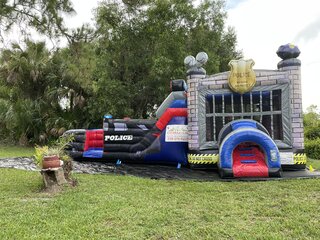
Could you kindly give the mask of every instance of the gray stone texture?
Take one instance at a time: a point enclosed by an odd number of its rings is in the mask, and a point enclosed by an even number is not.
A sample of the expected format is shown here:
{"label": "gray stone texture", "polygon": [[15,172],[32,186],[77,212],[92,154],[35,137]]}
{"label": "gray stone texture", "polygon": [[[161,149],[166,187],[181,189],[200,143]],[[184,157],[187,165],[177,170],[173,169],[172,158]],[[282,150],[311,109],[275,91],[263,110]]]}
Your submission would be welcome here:
{"label": "gray stone texture", "polygon": [[[256,86],[281,84],[290,83],[290,100],[292,135],[292,147],[299,149],[304,149],[302,110],[301,78],[300,66],[286,66],[277,70],[273,70],[255,69],[254,71],[256,75]],[[189,144],[189,150],[199,150],[199,139],[198,116],[198,91],[203,88],[218,90],[229,89],[228,82],[229,71],[207,76],[189,76],[187,80],[188,86],[188,107],[190,115],[188,116]]]}

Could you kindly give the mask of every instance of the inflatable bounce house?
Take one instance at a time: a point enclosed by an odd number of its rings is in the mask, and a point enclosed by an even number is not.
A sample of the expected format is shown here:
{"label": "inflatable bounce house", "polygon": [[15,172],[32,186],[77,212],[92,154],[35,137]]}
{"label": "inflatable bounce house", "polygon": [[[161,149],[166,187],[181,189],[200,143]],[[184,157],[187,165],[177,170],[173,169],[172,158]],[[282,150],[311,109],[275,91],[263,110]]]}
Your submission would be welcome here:
{"label": "inflatable bounce house", "polygon": [[304,153],[303,121],[302,110],[300,62],[297,58],[300,53],[299,49],[290,43],[279,47],[277,54],[282,59],[278,64],[278,70],[253,70],[254,61],[241,59],[230,61],[231,71],[208,76],[203,68],[208,58],[207,54],[203,52],[199,53],[195,58],[191,56],[186,57],[184,62],[187,67],[187,80],[171,80],[171,92],[158,109],[156,113],[156,119],[148,120],[114,119],[109,115],[104,116],[103,128],[93,130],[77,129],[66,132],[75,136],[68,150],[69,154],[75,159],[88,160],[98,160],[133,163],[170,164],[188,166],[192,168],[216,168],[222,178],[228,178],[281,177],[282,170],[304,169],[306,165],[306,157]]}

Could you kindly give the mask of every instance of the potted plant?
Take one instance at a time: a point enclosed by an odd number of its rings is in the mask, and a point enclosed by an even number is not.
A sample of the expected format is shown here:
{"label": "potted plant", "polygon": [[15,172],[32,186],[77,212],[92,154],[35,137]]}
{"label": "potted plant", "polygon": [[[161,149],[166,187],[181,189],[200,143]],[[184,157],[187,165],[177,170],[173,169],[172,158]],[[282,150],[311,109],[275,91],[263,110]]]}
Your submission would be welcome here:
{"label": "potted plant", "polygon": [[55,170],[61,167],[63,168],[66,180],[71,181],[70,174],[72,170],[72,159],[66,154],[65,149],[69,143],[73,140],[73,136],[71,135],[67,135],[69,136],[63,136],[61,137],[51,145],[49,146],[40,146],[36,145],[35,148],[34,162],[43,170]]}
{"label": "potted plant", "polygon": [[35,152],[34,159],[37,165],[42,169],[48,170],[53,169],[55,169],[61,167],[63,164],[60,159],[60,157],[59,150],[56,148],[50,148],[47,146],[36,146],[35,148]]}

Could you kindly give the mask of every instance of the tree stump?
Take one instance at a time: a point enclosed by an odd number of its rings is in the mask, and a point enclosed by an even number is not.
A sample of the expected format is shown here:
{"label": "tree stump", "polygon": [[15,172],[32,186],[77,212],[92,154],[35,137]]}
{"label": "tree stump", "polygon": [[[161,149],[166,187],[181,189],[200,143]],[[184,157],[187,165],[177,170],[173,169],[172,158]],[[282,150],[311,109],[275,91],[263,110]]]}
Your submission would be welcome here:
{"label": "tree stump", "polygon": [[43,178],[45,185],[45,189],[48,191],[52,191],[54,192],[59,190],[61,186],[62,186],[68,183],[65,178],[64,171],[62,167],[58,167],[60,168],[50,169],[43,169],[41,170],[41,174]]}
{"label": "tree stump", "polygon": [[72,161],[65,161],[62,166],[64,172],[64,176],[67,182],[68,182],[72,181],[71,177],[71,173],[73,169],[73,166]]}

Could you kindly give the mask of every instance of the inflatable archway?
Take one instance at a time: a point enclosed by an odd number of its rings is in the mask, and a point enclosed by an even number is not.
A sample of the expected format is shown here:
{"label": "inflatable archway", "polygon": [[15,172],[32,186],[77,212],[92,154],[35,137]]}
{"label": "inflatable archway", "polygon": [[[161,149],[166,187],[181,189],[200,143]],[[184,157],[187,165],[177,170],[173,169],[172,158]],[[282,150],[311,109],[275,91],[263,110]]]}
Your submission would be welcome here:
{"label": "inflatable archway", "polygon": [[267,131],[260,123],[252,120],[246,120],[236,120],[231,122],[223,128],[219,134],[219,159],[218,166],[220,175],[224,178],[239,177],[281,177],[281,167],[279,151],[274,141],[272,140]]}

